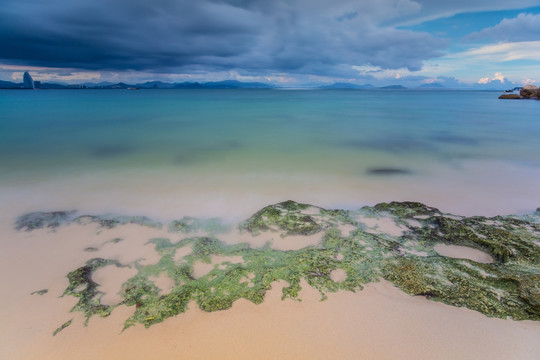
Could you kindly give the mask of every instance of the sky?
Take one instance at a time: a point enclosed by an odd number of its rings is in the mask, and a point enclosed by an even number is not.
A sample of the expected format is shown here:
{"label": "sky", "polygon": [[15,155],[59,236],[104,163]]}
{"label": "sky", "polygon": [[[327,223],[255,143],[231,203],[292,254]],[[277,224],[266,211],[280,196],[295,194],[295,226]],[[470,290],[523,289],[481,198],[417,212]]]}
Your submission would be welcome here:
{"label": "sky", "polygon": [[360,84],[418,86],[437,83],[447,87],[504,88],[532,83],[540,86],[540,0],[451,0],[152,0],[0,0],[0,80],[22,82],[23,71],[29,71],[34,79],[47,82],[84,83],[116,82],[139,83],[156,80],[168,82],[233,80],[265,82],[285,86],[313,86],[341,82]]}

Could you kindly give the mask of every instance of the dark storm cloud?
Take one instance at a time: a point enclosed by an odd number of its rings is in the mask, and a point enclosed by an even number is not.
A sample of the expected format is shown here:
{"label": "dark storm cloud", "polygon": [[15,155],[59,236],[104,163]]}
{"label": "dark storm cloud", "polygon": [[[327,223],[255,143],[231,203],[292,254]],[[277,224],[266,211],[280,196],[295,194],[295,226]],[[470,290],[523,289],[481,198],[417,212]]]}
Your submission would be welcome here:
{"label": "dark storm cloud", "polygon": [[[447,12],[451,6],[438,1],[384,0],[336,0],[331,2],[326,0],[205,0],[191,1],[169,0],[146,1],[136,0],[22,0],[14,1],[0,0],[0,59],[7,63],[65,68],[170,71],[182,69],[208,71],[235,69],[256,72],[270,71],[325,75],[344,72],[344,65],[370,65],[388,69],[406,68],[419,71],[424,60],[438,56],[447,43],[428,34],[399,29],[385,24]],[[455,3],[465,9],[482,1],[460,1]],[[504,2],[492,1],[497,7]]]}
{"label": "dark storm cloud", "polygon": [[257,34],[256,17],[241,9],[219,4],[208,6],[204,3],[163,1],[157,2],[126,1],[122,0],[111,3],[101,0],[71,2],[55,0],[45,3],[23,0],[2,8],[0,18],[0,42],[2,46],[2,59],[17,60],[34,65],[87,68],[87,69],[116,68],[144,69],[165,66],[180,66],[189,64],[210,62],[208,57],[225,58],[246,52],[252,46]]}

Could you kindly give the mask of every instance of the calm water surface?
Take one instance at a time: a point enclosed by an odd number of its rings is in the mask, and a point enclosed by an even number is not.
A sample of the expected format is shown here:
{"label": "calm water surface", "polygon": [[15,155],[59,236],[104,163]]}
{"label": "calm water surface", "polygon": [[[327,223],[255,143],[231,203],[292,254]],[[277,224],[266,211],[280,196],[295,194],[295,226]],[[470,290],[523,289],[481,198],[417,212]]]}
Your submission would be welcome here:
{"label": "calm water surface", "polygon": [[[351,206],[381,201],[410,199],[435,202],[437,206],[448,204],[453,211],[455,200],[443,202],[441,193],[447,193],[446,198],[459,197],[464,209],[475,209],[472,203],[500,197],[493,210],[526,211],[540,205],[540,177],[536,177],[540,170],[540,101],[500,101],[495,92],[445,91],[236,90],[60,90],[62,91],[0,91],[0,191],[12,201],[23,196],[28,205],[43,206],[28,200],[28,195],[46,191],[59,197],[70,195],[73,206],[84,207],[86,202],[73,194],[85,193],[88,198],[104,191],[137,195],[172,196],[181,198],[194,193],[220,194],[226,203],[239,194],[261,195],[268,200],[299,197],[326,206]],[[216,201],[209,195],[199,201]],[[61,184],[61,188],[53,190],[55,184]],[[486,193],[478,198],[479,190]]]}

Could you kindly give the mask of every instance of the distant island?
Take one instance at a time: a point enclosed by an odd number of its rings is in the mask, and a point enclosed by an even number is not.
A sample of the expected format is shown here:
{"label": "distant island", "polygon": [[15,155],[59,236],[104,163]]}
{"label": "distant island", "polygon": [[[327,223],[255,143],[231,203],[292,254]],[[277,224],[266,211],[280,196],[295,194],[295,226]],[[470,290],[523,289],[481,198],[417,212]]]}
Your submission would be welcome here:
{"label": "distant island", "polygon": [[[150,81],[135,84],[102,82],[96,83],[66,84],[62,83],[34,81],[29,73],[25,71],[22,83],[18,83],[0,80],[0,89],[10,89],[14,90],[27,89],[118,89],[128,90],[149,89],[276,89],[287,88],[276,85],[258,82],[243,82],[235,80],[227,80],[215,82],[191,82],[171,83],[159,81]],[[338,83],[327,85],[307,87],[305,88],[326,89],[374,90],[405,90],[410,88],[399,85],[390,85],[379,87],[370,84]],[[445,87],[439,84],[427,84],[418,87],[415,89],[445,89]]]}

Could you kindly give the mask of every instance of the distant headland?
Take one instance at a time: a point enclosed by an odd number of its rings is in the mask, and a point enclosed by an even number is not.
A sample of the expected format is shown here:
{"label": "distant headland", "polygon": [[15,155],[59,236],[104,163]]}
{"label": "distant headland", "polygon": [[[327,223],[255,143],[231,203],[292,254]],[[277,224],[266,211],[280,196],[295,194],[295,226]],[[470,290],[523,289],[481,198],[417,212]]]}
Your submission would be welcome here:
{"label": "distant headland", "polygon": [[[532,85],[526,85],[521,88],[513,88],[515,89],[505,91],[505,93],[499,96],[499,99],[540,99],[540,90],[538,86]],[[513,92],[519,90],[519,94]]]}

